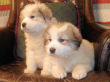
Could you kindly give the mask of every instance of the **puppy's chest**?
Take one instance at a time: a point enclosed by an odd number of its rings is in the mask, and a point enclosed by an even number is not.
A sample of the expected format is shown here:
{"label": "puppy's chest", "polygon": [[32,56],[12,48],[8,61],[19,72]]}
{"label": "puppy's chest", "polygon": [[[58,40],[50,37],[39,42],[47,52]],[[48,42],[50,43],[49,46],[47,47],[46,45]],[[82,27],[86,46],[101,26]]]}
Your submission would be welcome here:
{"label": "puppy's chest", "polygon": [[33,52],[35,53],[42,54],[44,51],[43,41],[42,37],[37,37],[29,36],[27,37],[26,38],[26,42],[25,40],[27,50],[35,51]]}
{"label": "puppy's chest", "polygon": [[71,72],[75,64],[75,62],[71,60],[64,60],[62,63],[62,65],[65,70],[65,71],[70,72]]}
{"label": "puppy's chest", "polygon": [[69,58],[65,59],[67,58],[63,59],[58,59],[60,58],[56,59],[52,61],[54,67],[55,64],[59,64],[57,65],[62,67],[63,68],[65,68],[63,69],[67,72],[71,72],[74,67],[75,63],[76,65],[76,61],[74,61],[74,59]]}
{"label": "puppy's chest", "polygon": [[55,64],[56,61],[56,65],[57,64],[62,67],[63,67],[66,72],[72,72],[72,71],[74,67],[78,62],[78,58],[68,57],[70,58],[60,58],[62,59],[58,58],[53,61],[51,61]]}
{"label": "puppy's chest", "polygon": [[43,38],[41,37],[27,37],[25,43],[26,41],[26,46],[28,46],[36,48],[41,48],[43,45]]}

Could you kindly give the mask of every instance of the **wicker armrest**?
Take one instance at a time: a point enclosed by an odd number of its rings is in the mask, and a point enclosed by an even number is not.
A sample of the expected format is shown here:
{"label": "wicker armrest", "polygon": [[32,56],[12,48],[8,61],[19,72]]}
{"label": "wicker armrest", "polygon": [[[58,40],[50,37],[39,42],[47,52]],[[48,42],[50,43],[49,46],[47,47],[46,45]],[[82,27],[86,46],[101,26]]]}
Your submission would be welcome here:
{"label": "wicker armrest", "polygon": [[110,30],[108,30],[106,31],[100,35],[100,36],[97,40],[97,41],[94,46],[95,48],[95,53],[96,59],[95,57],[96,61],[96,66],[95,66],[97,71],[105,71],[110,73]]}

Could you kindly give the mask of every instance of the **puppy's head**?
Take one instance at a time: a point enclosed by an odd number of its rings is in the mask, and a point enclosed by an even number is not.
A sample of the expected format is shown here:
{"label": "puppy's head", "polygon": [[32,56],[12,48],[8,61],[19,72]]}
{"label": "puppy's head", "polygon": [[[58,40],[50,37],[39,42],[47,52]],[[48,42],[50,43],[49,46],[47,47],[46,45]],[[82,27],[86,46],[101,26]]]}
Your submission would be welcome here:
{"label": "puppy's head", "polygon": [[22,20],[21,21],[21,29],[26,32],[30,32],[41,33],[47,26],[51,20],[52,18],[52,12],[51,11],[45,4],[41,3],[37,3],[33,4],[30,4],[25,6],[23,10],[21,11],[21,15],[20,16]]}
{"label": "puppy's head", "polygon": [[82,37],[78,29],[73,25],[69,23],[65,22],[66,23],[57,23],[53,25],[50,26],[46,31],[47,31],[45,35],[45,42],[46,50],[49,55],[60,56],[66,56],[71,55],[75,52],[74,51],[78,50],[78,48],[79,48],[82,41]]}

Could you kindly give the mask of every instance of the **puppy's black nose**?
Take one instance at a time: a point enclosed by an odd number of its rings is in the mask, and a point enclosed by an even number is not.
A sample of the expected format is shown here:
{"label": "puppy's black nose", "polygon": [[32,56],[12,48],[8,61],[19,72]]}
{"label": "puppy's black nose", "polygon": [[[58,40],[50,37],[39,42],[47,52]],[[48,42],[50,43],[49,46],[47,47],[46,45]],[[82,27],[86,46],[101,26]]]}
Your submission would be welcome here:
{"label": "puppy's black nose", "polygon": [[55,53],[56,49],[54,48],[50,48],[50,52],[53,53]]}
{"label": "puppy's black nose", "polygon": [[26,23],[22,23],[22,27],[25,28],[26,27]]}

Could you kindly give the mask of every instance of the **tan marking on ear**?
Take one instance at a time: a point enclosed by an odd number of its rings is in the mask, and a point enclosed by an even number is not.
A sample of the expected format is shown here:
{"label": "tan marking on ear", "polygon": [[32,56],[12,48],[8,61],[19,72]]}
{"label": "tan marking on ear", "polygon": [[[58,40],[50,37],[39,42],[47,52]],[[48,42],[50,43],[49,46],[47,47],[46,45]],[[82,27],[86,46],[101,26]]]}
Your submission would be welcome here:
{"label": "tan marking on ear", "polygon": [[45,4],[41,3],[37,3],[39,4],[35,4],[35,8],[34,8],[30,11],[33,11],[30,13],[37,14],[35,15],[41,17],[45,20],[51,20],[53,16],[52,14],[52,10],[51,12],[50,8],[48,8]]}
{"label": "tan marking on ear", "polygon": [[68,38],[72,38],[73,36],[72,31],[73,29],[67,24],[69,23],[61,23],[63,24],[61,28],[60,29],[60,33],[68,36]]}
{"label": "tan marking on ear", "polygon": [[[79,47],[82,41],[82,37],[80,32],[79,31],[76,26],[75,26],[70,23],[64,23],[63,22],[64,26],[62,26],[62,30],[64,28],[66,30],[59,32],[62,34],[67,36],[69,38],[67,39],[72,39],[78,47]],[[65,28],[65,26],[66,26],[66,27]]]}
{"label": "tan marking on ear", "polygon": [[72,32],[73,30],[73,35],[75,38],[76,39],[80,41],[82,41],[82,36],[80,32],[76,26],[72,25],[72,30],[73,28]]}
{"label": "tan marking on ear", "polygon": [[33,8],[31,14],[33,14],[37,16],[41,16],[40,11],[39,13],[39,8],[36,6],[37,7]]}
{"label": "tan marking on ear", "polygon": [[42,16],[42,17],[46,19],[44,20],[51,20],[52,16],[52,11],[50,9],[50,7],[49,9],[46,5],[42,4],[41,4],[37,7],[39,7],[39,12]]}
{"label": "tan marking on ear", "polygon": [[81,46],[80,45],[82,41],[82,36],[80,32],[77,28],[77,27],[71,24],[68,24],[70,25],[68,26],[72,28],[73,38],[74,41],[77,46],[77,48]]}
{"label": "tan marking on ear", "polygon": [[48,39],[50,39],[50,36],[48,32],[45,32],[44,37],[44,45],[47,45],[48,43]]}
{"label": "tan marking on ear", "polygon": [[24,17],[22,13],[21,11],[20,16],[20,20],[19,20],[21,23],[24,18]]}
{"label": "tan marking on ear", "polygon": [[65,23],[64,25],[67,27],[65,28],[63,25],[63,29],[64,27],[65,29],[62,33],[64,32],[64,33],[73,37],[73,39],[77,39],[81,40],[82,38],[80,31],[77,29],[77,27],[70,23]]}
{"label": "tan marking on ear", "polygon": [[50,35],[48,32],[51,27],[52,26],[49,26],[45,29],[43,37],[44,39],[44,45],[48,44],[47,43],[47,39],[51,36]]}
{"label": "tan marking on ear", "polygon": [[64,26],[65,22],[58,22],[55,24],[57,28],[62,28]]}

